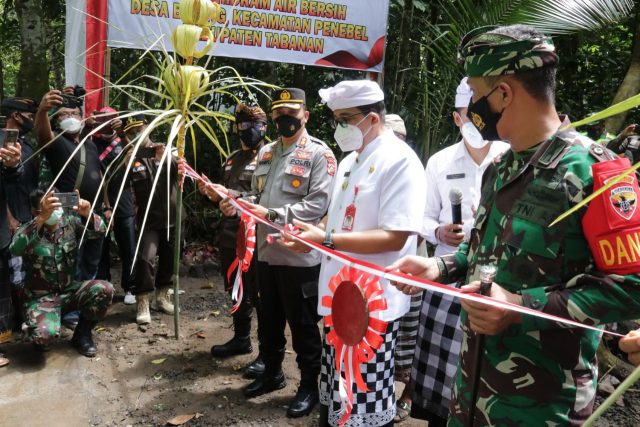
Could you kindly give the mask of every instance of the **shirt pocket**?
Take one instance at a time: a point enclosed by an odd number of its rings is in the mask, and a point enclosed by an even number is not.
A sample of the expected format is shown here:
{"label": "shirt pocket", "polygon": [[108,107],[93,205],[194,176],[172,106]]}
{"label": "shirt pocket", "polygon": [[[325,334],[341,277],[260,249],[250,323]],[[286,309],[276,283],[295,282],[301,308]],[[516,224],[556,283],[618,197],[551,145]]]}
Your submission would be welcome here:
{"label": "shirt pocket", "polygon": [[283,175],[282,184],[282,191],[293,194],[300,195],[307,195],[309,188],[310,177],[311,171],[311,167],[289,164],[287,164]]}

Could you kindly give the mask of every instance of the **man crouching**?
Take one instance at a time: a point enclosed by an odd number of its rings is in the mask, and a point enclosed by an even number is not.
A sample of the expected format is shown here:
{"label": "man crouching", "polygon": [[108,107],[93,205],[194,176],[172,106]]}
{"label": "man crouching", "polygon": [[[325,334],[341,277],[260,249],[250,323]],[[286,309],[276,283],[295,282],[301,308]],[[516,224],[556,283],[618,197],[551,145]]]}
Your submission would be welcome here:
{"label": "man crouching", "polygon": [[99,320],[103,319],[112,301],[114,289],[110,283],[102,280],[74,281],[79,243],[85,227],[85,219],[88,223],[84,239],[98,238],[104,235],[106,227],[101,217],[95,214],[88,220],[91,210],[90,202],[79,198],[78,193],[65,193],[64,204],[76,211],[78,215],[68,214],[56,193],[51,192],[45,195],[44,191],[37,189],[30,194],[31,209],[34,219],[18,229],[10,246],[11,253],[15,256],[22,256],[26,275],[22,306],[27,327],[26,332],[28,340],[34,343],[37,349],[43,351],[60,335],[60,322],[64,313],[78,309],[81,313],[79,322],[75,329],[71,342],[78,352],[88,357],[95,356],[97,349],[92,339],[92,331]]}

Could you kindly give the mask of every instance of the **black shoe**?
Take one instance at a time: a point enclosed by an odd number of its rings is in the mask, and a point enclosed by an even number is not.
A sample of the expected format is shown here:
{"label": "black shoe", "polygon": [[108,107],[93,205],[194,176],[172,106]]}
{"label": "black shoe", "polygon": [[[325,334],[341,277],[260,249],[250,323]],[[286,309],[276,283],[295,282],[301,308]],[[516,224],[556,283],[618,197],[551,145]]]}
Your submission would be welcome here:
{"label": "black shoe", "polygon": [[287,411],[287,417],[292,418],[297,418],[309,415],[310,413],[319,402],[319,397],[317,389],[312,390],[304,387],[300,387],[297,392]]}
{"label": "black shoe", "polygon": [[244,377],[250,379],[256,379],[263,375],[265,370],[265,365],[261,355],[257,355],[259,356],[250,364],[245,367],[244,372]]}
{"label": "black shoe", "polygon": [[247,354],[251,353],[253,349],[252,349],[250,337],[240,337],[234,336],[231,340],[224,344],[220,345],[215,345],[211,347],[211,356],[219,358],[224,358],[237,355]]}
{"label": "black shoe", "polygon": [[276,376],[268,375],[262,375],[246,387],[243,392],[246,397],[250,398],[259,396],[277,390],[284,388],[286,385],[286,378],[281,370]]}
{"label": "black shoe", "polygon": [[77,350],[81,354],[87,357],[94,357],[97,352],[97,348],[92,339],[92,330],[95,326],[97,322],[87,320],[81,317],[74,331],[71,343]]}

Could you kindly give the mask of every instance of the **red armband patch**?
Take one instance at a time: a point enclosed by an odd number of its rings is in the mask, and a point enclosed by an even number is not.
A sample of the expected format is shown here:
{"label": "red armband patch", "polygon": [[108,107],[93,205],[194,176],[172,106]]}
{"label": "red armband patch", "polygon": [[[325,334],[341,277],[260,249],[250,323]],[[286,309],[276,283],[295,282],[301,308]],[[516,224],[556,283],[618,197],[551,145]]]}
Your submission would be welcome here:
{"label": "red armband patch", "polygon": [[[595,259],[596,266],[599,271],[610,274],[618,274],[622,275],[640,273],[640,212],[637,208],[640,191],[636,175],[632,172],[591,202],[582,221],[583,230]],[[626,157],[592,164],[594,192],[632,166]]]}

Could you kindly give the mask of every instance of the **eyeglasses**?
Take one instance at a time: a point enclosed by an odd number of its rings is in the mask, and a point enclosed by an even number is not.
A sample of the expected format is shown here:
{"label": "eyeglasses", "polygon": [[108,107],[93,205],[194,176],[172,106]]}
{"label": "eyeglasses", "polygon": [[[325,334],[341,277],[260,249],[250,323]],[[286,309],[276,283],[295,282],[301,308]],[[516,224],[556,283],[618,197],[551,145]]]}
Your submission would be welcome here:
{"label": "eyeglasses", "polygon": [[344,128],[348,126],[348,121],[353,117],[360,115],[365,115],[369,113],[360,112],[359,112],[349,115],[343,115],[340,117],[335,117],[335,116],[330,119],[330,123],[329,123],[332,129],[337,129],[335,128],[339,125]]}
{"label": "eyeglasses", "polygon": [[238,130],[246,130],[252,128],[257,129],[255,130],[260,130],[264,128],[265,124],[260,122],[238,122],[237,125]]}

